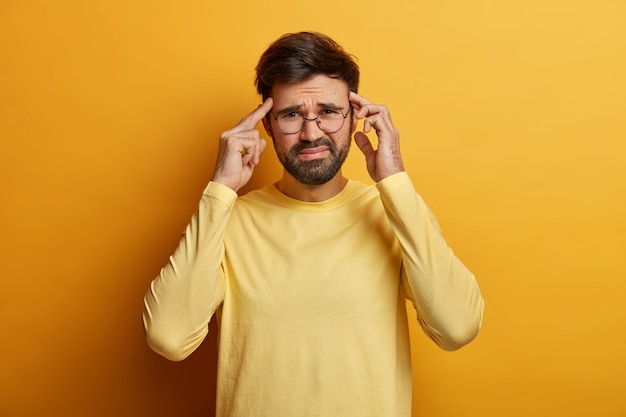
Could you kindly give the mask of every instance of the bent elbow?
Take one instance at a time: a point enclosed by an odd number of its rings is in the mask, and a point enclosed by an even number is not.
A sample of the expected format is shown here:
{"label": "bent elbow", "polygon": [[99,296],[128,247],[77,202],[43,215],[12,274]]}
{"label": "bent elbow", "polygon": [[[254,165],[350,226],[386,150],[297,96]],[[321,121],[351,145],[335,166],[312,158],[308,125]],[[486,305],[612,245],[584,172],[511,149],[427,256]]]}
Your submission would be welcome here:
{"label": "bent elbow", "polygon": [[484,306],[484,302],[481,302],[479,307],[475,313],[467,320],[449,328],[445,342],[440,344],[441,348],[447,351],[453,351],[458,350],[473,341],[477,336],[482,326]]}
{"label": "bent elbow", "polygon": [[195,337],[185,337],[174,330],[165,326],[159,326],[152,322],[144,314],[143,319],[144,331],[147,344],[153,351],[171,361],[181,361],[187,358],[199,345],[204,339],[206,332]]}
{"label": "bent elbow", "polygon": [[478,334],[480,329],[480,325],[475,325],[473,326],[464,326],[460,328],[448,331],[446,335],[442,337],[436,342],[440,348],[446,351],[455,351],[460,349],[474,340]]}
{"label": "bent elbow", "polygon": [[146,332],[146,340],[148,345],[153,351],[167,359],[175,362],[184,360],[191,354],[193,350],[187,351],[184,346],[184,345],[174,338],[161,335],[157,335],[152,332]]}
{"label": "bent elbow", "polygon": [[441,348],[447,351],[454,351],[460,349],[474,340],[477,336],[482,326],[485,303],[479,292],[476,296],[472,297],[472,302],[468,304],[467,308],[455,315],[456,319],[452,322],[448,323],[445,333],[446,337],[442,338],[442,343],[438,343]]}
{"label": "bent elbow", "polygon": [[455,351],[460,349],[474,340],[477,336],[482,326],[483,312],[484,305],[482,303],[479,307],[473,314],[460,316],[465,318],[453,320],[433,328],[429,326],[424,322],[420,320],[422,327],[433,341],[442,349],[446,351]]}

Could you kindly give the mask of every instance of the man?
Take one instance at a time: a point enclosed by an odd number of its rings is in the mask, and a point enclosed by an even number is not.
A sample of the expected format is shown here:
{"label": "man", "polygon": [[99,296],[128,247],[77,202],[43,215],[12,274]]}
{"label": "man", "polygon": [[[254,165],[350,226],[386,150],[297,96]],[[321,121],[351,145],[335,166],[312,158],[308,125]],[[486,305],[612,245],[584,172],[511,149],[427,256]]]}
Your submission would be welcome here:
{"label": "man", "polygon": [[[474,339],[482,322],[483,301],[475,279],[448,248],[433,216],[417,193],[403,168],[398,133],[385,106],[374,104],[357,94],[359,71],[351,56],[331,39],[317,33],[298,33],[282,36],[264,52],[257,67],[256,85],[265,102],[222,135],[214,174],[180,244],[147,293],[143,318],[148,342],[155,351],[172,360],[182,360],[197,348],[208,332],[208,323],[216,311],[220,330],[217,391],[217,416],[409,416],[411,412],[411,365],[405,298],[410,298],[418,313],[418,321],[428,336],[443,349],[455,350]],[[266,144],[255,127],[262,122],[285,169],[280,181],[239,198],[236,192],[249,181]],[[344,178],[341,171],[353,134],[375,185],[368,186]],[[376,150],[367,134],[373,133],[379,138]],[[354,132],[360,119],[364,120],[363,132]]]}

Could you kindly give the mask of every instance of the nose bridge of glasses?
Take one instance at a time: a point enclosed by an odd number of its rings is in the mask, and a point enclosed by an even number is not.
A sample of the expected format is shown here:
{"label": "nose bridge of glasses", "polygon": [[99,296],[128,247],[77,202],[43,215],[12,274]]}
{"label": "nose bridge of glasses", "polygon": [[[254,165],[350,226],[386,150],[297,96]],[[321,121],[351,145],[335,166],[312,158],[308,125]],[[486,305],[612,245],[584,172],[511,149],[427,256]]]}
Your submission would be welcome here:
{"label": "nose bridge of glasses", "polygon": [[313,118],[309,118],[302,116],[302,122],[300,130],[300,132],[305,131],[309,128],[306,127],[310,124],[306,122],[315,122],[314,125],[314,129],[322,130],[322,122],[318,114],[317,116]]}
{"label": "nose bridge of glasses", "polygon": [[322,122],[322,121],[320,118],[321,111],[317,116],[313,118],[309,118],[302,116],[302,123],[303,127],[305,126],[307,122],[316,122],[317,125],[320,126]]}

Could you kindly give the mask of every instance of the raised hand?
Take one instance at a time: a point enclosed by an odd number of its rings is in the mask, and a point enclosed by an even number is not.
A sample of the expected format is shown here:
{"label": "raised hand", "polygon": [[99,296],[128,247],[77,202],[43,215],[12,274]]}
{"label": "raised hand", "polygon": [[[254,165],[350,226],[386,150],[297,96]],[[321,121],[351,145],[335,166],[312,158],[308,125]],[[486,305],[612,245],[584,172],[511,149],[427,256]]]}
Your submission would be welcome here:
{"label": "raised hand", "polygon": [[227,186],[236,191],[248,183],[256,166],[259,162],[260,157],[266,146],[266,141],[261,137],[256,127],[272,108],[273,102],[272,98],[268,98],[263,104],[243,118],[234,128],[222,133],[220,137],[218,156],[212,180]]}
{"label": "raised hand", "polygon": [[[383,105],[374,104],[365,98],[351,91],[349,98],[355,111],[355,117],[358,119],[364,119],[363,131],[355,133],[354,138],[357,145],[363,153],[365,157],[368,171],[372,179],[377,182],[389,176],[404,170],[400,151],[399,136],[399,130],[393,125],[388,109]],[[378,145],[376,150],[367,134],[373,128],[378,138]]]}

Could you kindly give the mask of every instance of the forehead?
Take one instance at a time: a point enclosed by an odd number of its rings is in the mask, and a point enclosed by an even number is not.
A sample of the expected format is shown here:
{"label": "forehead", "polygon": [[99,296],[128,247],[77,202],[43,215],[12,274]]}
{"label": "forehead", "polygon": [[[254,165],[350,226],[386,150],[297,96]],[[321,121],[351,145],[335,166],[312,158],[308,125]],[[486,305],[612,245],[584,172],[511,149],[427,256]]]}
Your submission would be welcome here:
{"label": "forehead", "polygon": [[302,82],[277,84],[272,89],[272,96],[275,110],[291,106],[304,106],[306,107],[315,106],[319,103],[331,103],[339,105],[344,105],[348,100],[349,93],[347,84],[344,81],[320,74]]}

